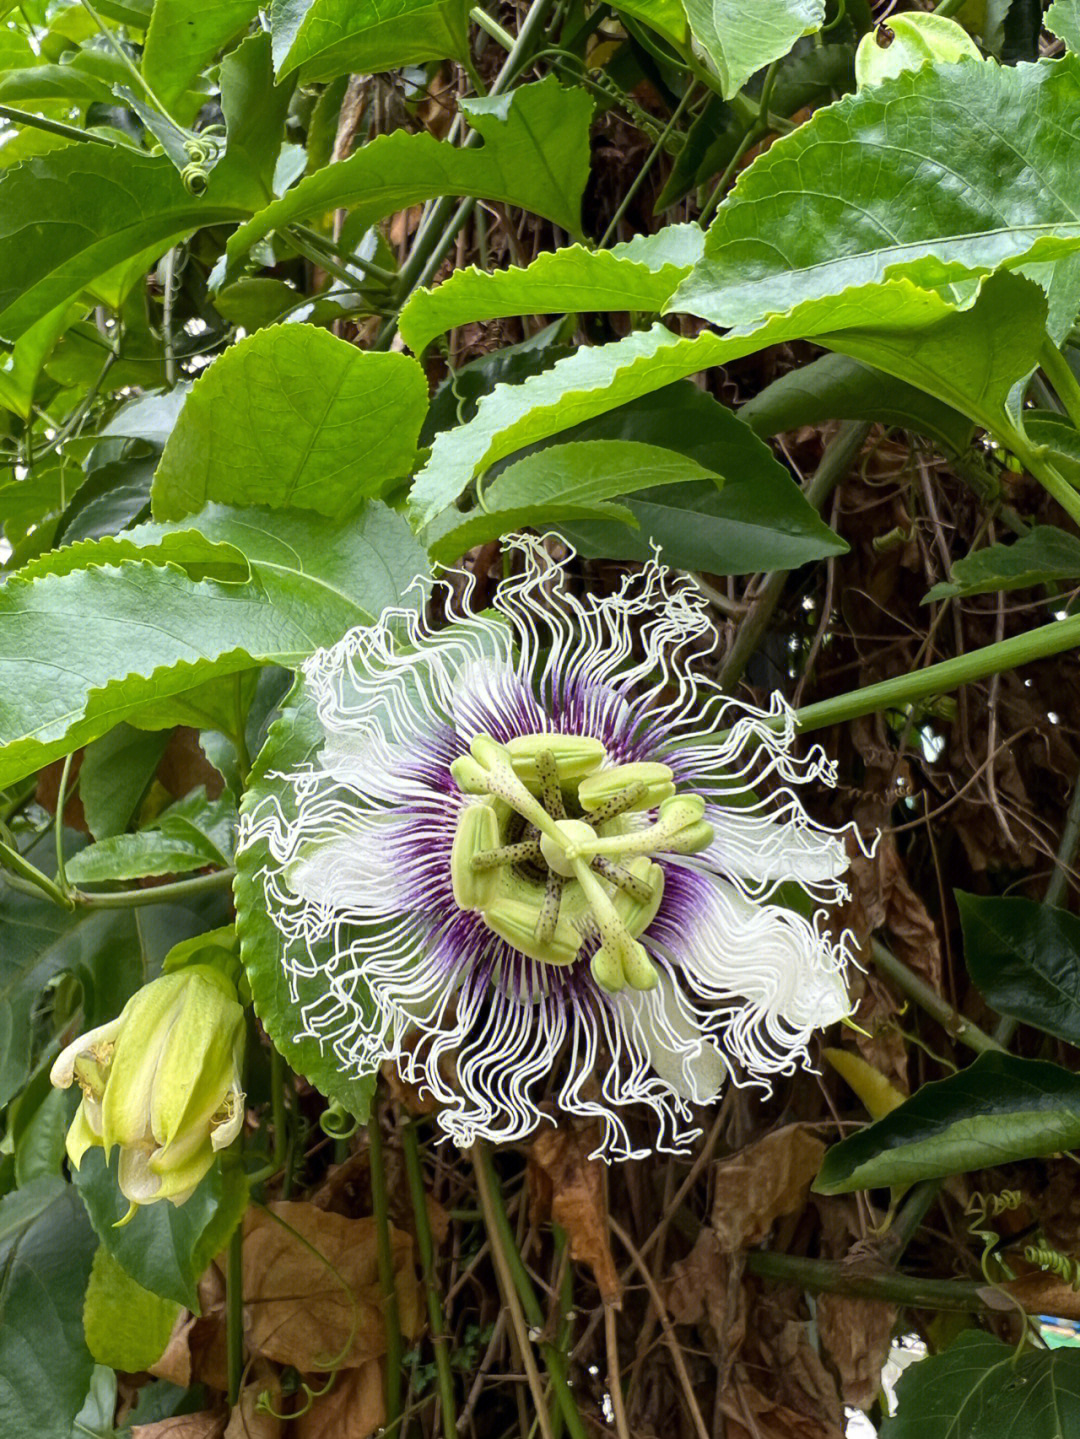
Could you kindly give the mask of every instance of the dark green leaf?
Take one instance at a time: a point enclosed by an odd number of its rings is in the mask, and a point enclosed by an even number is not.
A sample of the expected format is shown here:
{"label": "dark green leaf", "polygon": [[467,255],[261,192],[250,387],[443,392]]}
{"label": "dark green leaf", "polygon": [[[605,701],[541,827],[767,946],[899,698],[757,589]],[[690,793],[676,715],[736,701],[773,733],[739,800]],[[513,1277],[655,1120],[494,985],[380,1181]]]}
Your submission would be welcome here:
{"label": "dark green leaf", "polygon": [[262,330],[229,349],[196,382],[167,443],[154,480],[152,496],[155,518],[172,521],[197,511],[209,501],[296,507],[334,516],[356,509],[362,500],[382,495],[389,483],[409,473],[415,464],[417,439],[427,410],[427,384],[422,368],[406,355],[367,352],[312,326],[296,324]]}
{"label": "dark green leaf", "polygon": [[478,148],[462,148],[439,142],[428,135],[397,132],[374,139],[345,160],[306,177],[277,202],[269,205],[235,233],[226,246],[231,270],[256,242],[281,227],[321,216],[338,207],[352,211],[350,226],[361,231],[388,214],[437,195],[468,195],[497,200],[545,216],[575,235],[580,234],[580,201],[588,173],[588,129],[594,105],[582,89],[564,89],[551,77],[497,97],[461,101],[473,127],[485,142]]}
{"label": "dark green leaf", "polygon": [[834,1194],[860,1189],[902,1185],[1070,1150],[1080,1145],[1080,1077],[1057,1065],[991,1051],[980,1055],[970,1067],[945,1079],[925,1085],[893,1112],[829,1149],[814,1186],[819,1193]]}
{"label": "dark green leaf", "polygon": [[771,383],[740,408],[739,416],[759,435],[764,437],[833,419],[870,421],[904,428],[926,436],[948,452],[962,453],[970,442],[972,426],[969,420],[931,395],[868,365],[841,354],[828,354],[788,372]]}
{"label": "dark green leaf", "polygon": [[[1012,68],[966,63],[923,67],[830,105],[773,146],[744,173],[708,233],[705,259],[678,291],[672,305],[726,326],[746,323],[811,298],[833,294],[903,270],[921,283],[934,284],[1030,259],[1049,261],[1074,249],[1080,237],[1080,216],[1069,196],[1080,159],[1080,135],[1063,120],[1080,107],[1080,62],[1071,58]],[[1076,307],[1075,284],[1064,279],[1058,286],[1048,280],[1054,333],[1072,325]],[[912,203],[912,194],[933,195],[933,203]]]}
{"label": "dark green leaf", "polygon": [[126,828],[155,773],[169,739],[168,733],[137,730],[126,724],[120,724],[86,748],[79,771],[79,794],[89,830],[96,840],[120,833]]}
{"label": "dark green leaf", "polygon": [[[234,889],[242,960],[251,987],[255,1011],[277,1049],[296,1072],[305,1076],[325,1095],[365,1122],[377,1084],[375,1073],[360,1078],[343,1070],[334,1052],[310,1038],[297,1035],[297,1011],[326,993],[324,983],[317,972],[310,980],[297,976],[293,991],[281,961],[281,937],[271,918],[264,890],[264,871],[271,859],[266,841],[261,839],[239,851]],[[299,685],[273,726],[253,768],[242,809],[254,809],[269,792],[287,809],[296,802],[292,789],[273,780],[274,773],[291,772],[314,757],[325,738],[312,705]],[[317,943],[313,952],[317,962],[322,945]]]}
{"label": "dark green leaf", "polygon": [[0,1201],[0,1434],[38,1439],[72,1439],[72,1425],[90,1386],[93,1362],[82,1335],[81,1310],[94,1250],[93,1236],[73,1190],[60,1179],[42,1179]]}
{"label": "dark green leaf", "polygon": [[164,1201],[140,1207],[127,1225],[115,1227],[128,1211],[128,1202],[121,1193],[117,1181],[117,1154],[107,1167],[100,1147],[88,1150],[74,1179],[96,1234],[109,1253],[138,1284],[161,1298],[171,1300],[199,1314],[196,1284],[207,1264],[221,1251],[246,1208],[248,1195],[246,1177],[236,1167],[225,1170],[217,1162],[182,1207]]}
{"label": "dark green leaf", "polygon": [[965,960],[972,979],[992,1008],[1080,1047],[1080,920],[1065,910],[1019,898],[979,897],[957,890],[956,894],[964,936]]}
{"label": "dark green leaf", "polygon": [[1015,1346],[983,1331],[969,1330],[943,1353],[935,1354],[906,1367],[896,1390],[897,1412],[882,1426],[879,1439],[1068,1439],[1080,1430],[1080,1353],[1075,1348],[1027,1349],[1018,1354]]}
{"label": "dark green leaf", "polygon": [[220,862],[205,846],[184,837],[167,834],[157,830],[146,830],[135,834],[118,834],[89,846],[74,857],[68,867],[68,875],[72,882],[79,885],[183,873],[206,868]]}
{"label": "dark green leaf", "polygon": [[430,60],[463,59],[468,55],[468,13],[471,0],[274,0],[271,10],[275,63],[280,77],[298,70],[303,83],[332,79],[341,74],[376,73]]}
{"label": "dark green leaf", "polygon": [[950,597],[1030,588],[1037,585],[1072,579],[1080,575],[1080,539],[1053,526],[1037,526],[1027,534],[1009,544],[997,544],[972,552],[952,565],[951,580],[937,583],[925,596],[923,604]]}

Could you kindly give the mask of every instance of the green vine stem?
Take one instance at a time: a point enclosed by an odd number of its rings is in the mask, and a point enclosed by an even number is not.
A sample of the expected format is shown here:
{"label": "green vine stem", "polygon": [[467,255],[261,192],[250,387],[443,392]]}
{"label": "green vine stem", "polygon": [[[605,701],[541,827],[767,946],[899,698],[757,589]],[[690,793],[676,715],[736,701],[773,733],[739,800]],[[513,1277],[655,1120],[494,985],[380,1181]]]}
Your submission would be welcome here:
{"label": "green vine stem", "polygon": [[79,890],[73,891],[72,897],[78,906],[99,909],[137,908],[184,899],[230,887],[236,871],[229,867],[205,875],[142,889],[122,890],[109,893],[90,893]]}
{"label": "green vine stem", "polygon": [[[544,1328],[544,1314],[519,1252],[508,1218],[490,1152],[486,1146],[477,1143],[471,1151],[477,1180],[478,1191],[497,1268],[503,1277],[508,1291],[504,1296],[508,1304],[516,1300],[533,1335],[542,1335]],[[567,1377],[566,1356],[553,1343],[541,1339],[540,1346],[551,1382],[553,1392],[571,1439],[587,1439],[585,1428]],[[526,1363],[532,1358],[526,1347],[522,1357]]]}
{"label": "green vine stem", "polygon": [[896,984],[899,989],[942,1025],[952,1038],[978,1053],[1003,1050],[1003,1044],[983,1031],[971,1021],[961,1015],[927,983],[905,965],[882,944],[875,939],[872,944],[873,959],[876,967]]}
{"label": "green vine stem", "polygon": [[1054,655],[1080,644],[1080,616],[1072,616],[908,674],[899,676],[803,707],[794,713],[799,730],[806,732],[858,718],[881,710],[910,704],[952,691],[965,684]]}
{"label": "green vine stem", "polygon": [[70,125],[16,108],[0,104],[0,119],[5,119],[15,124],[28,126],[72,140],[103,145],[109,148],[119,148],[119,142],[111,140],[102,135],[82,130]]}
{"label": "green vine stem", "polygon": [[[243,1379],[245,1348],[243,1322],[243,1219],[229,1238],[226,1259],[226,1335],[228,1400],[230,1409],[238,1403]],[[242,1164],[239,1149],[228,1151],[222,1164]]]}
{"label": "green vine stem", "polygon": [[436,1374],[442,1410],[442,1433],[449,1439],[457,1439],[456,1408],[452,1368],[444,1331],[445,1317],[434,1278],[434,1250],[422,1174],[418,1140],[414,1123],[410,1120],[402,1129],[402,1143],[416,1231],[436,1366]]}
{"label": "green vine stem", "polygon": [[983,1281],[955,1280],[934,1280],[892,1272],[872,1274],[855,1273],[845,1262],[814,1259],[767,1251],[751,1251],[745,1255],[747,1271],[777,1283],[797,1285],[811,1293],[828,1292],[855,1297],[888,1301],[912,1307],[972,1313],[999,1307],[986,1299],[987,1287]]}
{"label": "green vine stem", "polygon": [[382,1138],[378,1117],[374,1104],[368,1127],[370,1176],[376,1232],[378,1274],[383,1301],[383,1313],[386,1341],[386,1363],[385,1386],[386,1419],[383,1431],[387,1439],[397,1439],[401,1421],[401,1380],[403,1348],[389,1224],[389,1207]]}
{"label": "green vine stem", "polygon": [[1080,431],[1080,384],[1065,356],[1048,337],[1040,350],[1039,363],[1074,426]]}

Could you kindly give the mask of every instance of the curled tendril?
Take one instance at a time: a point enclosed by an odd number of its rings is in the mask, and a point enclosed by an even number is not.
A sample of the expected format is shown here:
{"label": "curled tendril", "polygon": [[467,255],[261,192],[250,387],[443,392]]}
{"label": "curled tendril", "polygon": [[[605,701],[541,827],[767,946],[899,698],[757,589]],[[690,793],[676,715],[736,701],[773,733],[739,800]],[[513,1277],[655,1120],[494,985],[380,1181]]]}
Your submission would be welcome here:
{"label": "curled tendril", "polygon": [[1017,1190],[1005,1190],[996,1195],[977,1191],[972,1195],[964,1211],[969,1218],[969,1233],[983,1240],[984,1248],[980,1260],[980,1266],[987,1282],[997,1287],[996,1282],[988,1269],[988,1261],[991,1254],[1000,1241],[1000,1237],[996,1231],[989,1227],[988,1221],[1020,1207],[1023,1201],[1023,1195]]}
{"label": "curled tendril", "polygon": [[190,161],[181,171],[181,178],[188,192],[197,195],[204,194],[208,183],[208,166],[217,159],[220,147],[217,139],[207,133],[185,140],[183,148]]}
{"label": "curled tendril", "polygon": [[350,1138],[359,1127],[359,1120],[338,1103],[332,1101],[325,1112],[320,1116],[319,1125],[325,1135],[336,1140],[344,1140]]}
{"label": "curled tendril", "polygon": [[1070,1285],[1074,1291],[1080,1291],[1080,1258],[1064,1254],[1050,1246],[1045,1241],[1038,1245],[1027,1245],[1024,1250],[1024,1255],[1027,1262],[1043,1270],[1054,1274]]}
{"label": "curled tendril", "polygon": [[313,1408],[315,1401],[324,1397],[330,1392],[336,1381],[338,1370],[334,1370],[329,1376],[324,1386],[319,1389],[314,1389],[305,1381],[301,1380],[300,1389],[305,1394],[305,1401],[302,1407],[287,1413],[281,1413],[275,1407],[269,1391],[261,1391],[256,1402],[256,1412],[268,1415],[281,1422],[297,1419],[308,1413]]}

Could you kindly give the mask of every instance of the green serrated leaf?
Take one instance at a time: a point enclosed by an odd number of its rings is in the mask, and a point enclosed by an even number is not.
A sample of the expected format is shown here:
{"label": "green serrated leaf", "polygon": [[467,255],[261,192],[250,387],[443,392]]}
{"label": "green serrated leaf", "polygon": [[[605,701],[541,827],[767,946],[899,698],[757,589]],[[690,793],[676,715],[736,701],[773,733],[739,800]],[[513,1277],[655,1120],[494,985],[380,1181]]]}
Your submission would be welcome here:
{"label": "green serrated leaf", "polygon": [[81,1310],[94,1250],[93,1235],[72,1188],[59,1178],[40,1179],[0,1200],[0,1398],[0,1433],[46,1439],[71,1439],[73,1422],[86,1397],[94,1366],[82,1334]]}
{"label": "green serrated leaf", "polygon": [[169,106],[180,97],[205,64],[245,30],[258,13],[259,0],[155,0],[142,57],[142,73],[163,104]]}
{"label": "green serrated leaf", "polygon": [[998,1052],[982,1053],[971,1066],[945,1079],[926,1084],[891,1114],[835,1145],[827,1153],[814,1186],[818,1193],[835,1194],[861,1189],[903,1185],[1070,1150],[1080,1145],[1080,1077],[1057,1065]]}
{"label": "green serrated leaf", "polygon": [[432,558],[447,565],[474,546],[521,528],[545,526],[567,520],[606,518],[635,524],[631,510],[605,503],[618,496],[629,496],[639,490],[695,481],[710,481],[718,491],[723,481],[718,476],[677,451],[630,440],[592,440],[553,446],[511,465],[483,491],[483,506],[464,514],[451,507],[425,535]]}
{"label": "green serrated leaf", "polygon": [[87,1345],[97,1363],[130,1373],[149,1369],[163,1354],[182,1306],[177,1301],[162,1298],[145,1289],[135,1281],[103,1245],[99,1245],[93,1261],[83,1307],[83,1324]]}
{"label": "green serrated leaf", "polygon": [[1043,22],[1046,29],[1064,41],[1070,51],[1075,53],[1080,51],[1080,0],[1054,0],[1045,15]]}
{"label": "green serrated leaf", "polygon": [[[724,325],[741,325],[808,300],[903,272],[925,284],[941,284],[1002,266],[1054,260],[1080,245],[1080,210],[1072,199],[1072,178],[1080,161],[1080,137],[1067,121],[1080,105],[1080,61],[1072,58],[1011,67],[968,64],[927,66],[838,101],[776,143],[743,173],[709,230],[704,260],[681,286],[671,305]],[[1075,280],[1064,269],[1056,282],[1046,274],[1052,331],[1069,328],[1076,312]],[[912,195],[933,195],[933,203],[912,203]]]}
{"label": "green serrated leaf", "polygon": [[1075,1348],[1026,1349],[1018,1354],[1015,1346],[982,1331],[972,1330],[961,1335],[944,1353],[932,1355],[906,1367],[897,1387],[895,1414],[885,1420],[879,1439],[1007,1439],[1064,1439],[1080,1430],[1080,1355]]}
{"label": "green serrated leaf", "polygon": [[613,8],[647,24],[677,48],[685,47],[689,38],[689,28],[682,0],[617,0]]}
{"label": "green serrated leaf", "polygon": [[[687,273],[703,243],[703,233],[696,225],[671,226],[652,236],[639,237],[648,244],[620,246],[604,251],[592,251],[578,245],[542,254],[530,265],[491,272],[472,267],[455,270],[442,284],[431,290],[416,290],[400,314],[399,329],[407,345],[419,356],[436,336],[465,323],[516,315],[619,311],[659,312]],[[696,243],[687,244],[677,232],[690,232]]]}
{"label": "green serrated leaf", "polygon": [[984,280],[963,309],[941,296],[901,280],[849,290],[829,300],[810,300],[786,314],[723,336],[708,332],[684,339],[659,326],[604,346],[585,348],[518,386],[500,386],[480,401],[473,421],[437,436],[428,462],[409,492],[414,522],[420,527],[458,498],[473,478],[509,454],[695,373],[783,341],[811,337],[828,348],[864,360],[931,393],[991,430],[1002,424],[1005,402],[1012,385],[1035,365],[1044,335],[1045,301],[1034,283],[1007,273]]}
{"label": "green serrated leaf", "polygon": [[787,54],[799,37],[819,31],[825,19],[825,0],[757,0],[752,7],[739,0],[682,0],[692,34],[712,64],[720,80],[723,97],[728,100],[739,91],[756,71]]}
{"label": "green serrated leaf", "polygon": [[[98,736],[151,702],[182,693],[209,679],[269,663],[290,666],[399,599],[413,578],[426,572],[426,559],[402,518],[374,504],[346,526],[294,511],[236,510],[212,505],[198,517],[197,528],[146,525],[109,540],[83,542],[43,558],[40,568],[81,567],[8,582],[0,591],[0,786]],[[188,563],[221,563],[223,555],[247,563],[250,575],[243,583],[191,578],[175,564],[179,552]]]}
{"label": "green serrated leaf", "polygon": [[208,867],[220,861],[209,853],[205,846],[178,836],[168,835],[156,830],[147,830],[134,834],[114,835],[88,847],[75,856],[68,867],[68,877],[76,884],[98,883],[164,875],[181,874]]}
{"label": "green serrated leaf", "polygon": [[107,1251],[135,1282],[155,1295],[200,1313],[196,1284],[207,1264],[218,1254],[241,1219],[248,1202],[248,1183],[242,1170],[216,1163],[186,1202],[178,1207],[167,1201],[141,1206],[128,1224],[117,1228],[117,1222],[127,1214],[128,1204],[117,1184],[117,1157],[107,1167],[100,1147],[88,1150],[74,1178],[94,1231]]}
{"label": "green serrated leaf", "polygon": [[366,352],[320,329],[298,324],[264,329],[227,350],[194,385],[166,445],[152,487],[154,518],[173,521],[200,509],[209,501],[296,507],[334,516],[355,510],[363,500],[380,496],[391,482],[409,473],[415,462],[417,441],[427,409],[427,382],[422,368],[407,355]]}
{"label": "green serrated leaf", "polygon": [[971,978],[993,1009],[1080,1047],[1080,920],[1065,910],[1020,898],[980,897],[957,890],[956,894],[964,937],[965,959]]}
{"label": "green serrated leaf", "polygon": [[301,221],[321,217],[337,207],[351,210],[350,226],[361,231],[389,214],[432,197],[450,194],[493,199],[545,216],[575,235],[580,234],[580,201],[588,174],[588,130],[594,104],[582,89],[565,89],[551,76],[498,97],[461,101],[473,129],[484,138],[480,148],[464,148],[437,141],[430,136],[399,131],[373,139],[346,160],[309,175],[278,201],[269,205],[236,231],[227,244],[230,274],[255,243],[277,229]]}
{"label": "green serrated leaf", "polygon": [[1038,585],[1072,579],[1080,574],[1080,539],[1053,526],[1038,526],[1010,544],[997,544],[975,551],[952,564],[950,581],[939,582],[924,596],[924,604],[955,596],[964,596],[1029,588]]}
{"label": "green serrated leaf", "polygon": [[468,15],[471,0],[273,0],[271,16],[275,63],[280,77],[298,70],[303,83],[330,80],[341,74],[381,72],[433,60],[466,58],[468,54]]}
{"label": "green serrated leaf", "polygon": [[[265,840],[244,846],[237,857],[234,891],[242,960],[251,988],[255,1011],[274,1044],[294,1071],[304,1076],[329,1099],[337,1101],[363,1123],[367,1119],[375,1089],[376,1074],[359,1077],[343,1071],[335,1054],[311,1038],[297,1035],[297,1011],[326,993],[318,974],[309,980],[297,978],[294,993],[281,962],[281,937],[271,920],[264,890],[264,870],[271,860]],[[274,773],[289,772],[314,757],[325,737],[312,704],[299,684],[273,727],[253,767],[241,812],[253,810],[271,791],[286,808],[296,800],[291,788],[273,780]]]}

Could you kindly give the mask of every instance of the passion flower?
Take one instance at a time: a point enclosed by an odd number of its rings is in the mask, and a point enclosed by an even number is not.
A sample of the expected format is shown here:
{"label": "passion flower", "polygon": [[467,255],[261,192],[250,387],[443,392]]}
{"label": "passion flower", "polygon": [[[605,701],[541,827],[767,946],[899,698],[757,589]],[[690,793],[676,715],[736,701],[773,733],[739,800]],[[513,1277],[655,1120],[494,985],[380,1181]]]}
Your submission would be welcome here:
{"label": "passion flower", "polygon": [[[369,1074],[387,1060],[439,1102],[438,1123],[456,1143],[517,1140],[558,1111],[601,1120],[606,1158],[680,1149],[696,1134],[690,1104],[714,1101],[726,1080],[764,1083],[805,1061],[812,1032],[849,1014],[844,975],[849,937],[829,937],[824,906],[844,896],[844,837],[811,821],[791,786],[835,778],[820,747],[796,757],[794,714],[779,695],[765,713],[724,697],[705,673],[717,636],[697,587],[654,561],[626,579],[616,594],[578,598],[568,569],[539,541],[518,537],[509,548],[523,572],[504,581],[484,615],[446,593],[446,622],[436,629],[412,608],[392,609],[307,662],[304,679],[325,738],[315,760],[285,775],[245,811],[239,844],[270,856],[258,878],[297,1005],[297,1038],[315,1039],[351,1075]],[[626,1111],[637,1104],[653,1110],[656,1132],[645,1150],[629,1136]],[[800,889],[811,917],[781,901],[781,885]]]}

